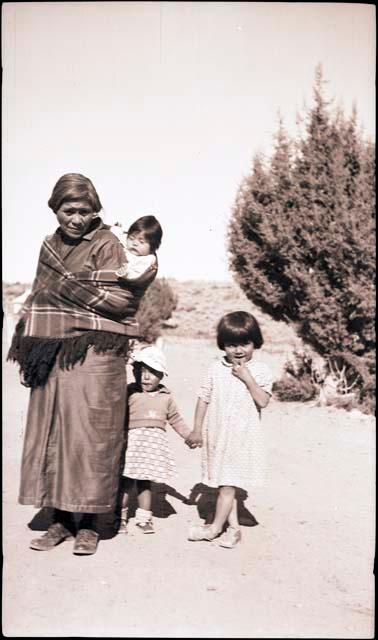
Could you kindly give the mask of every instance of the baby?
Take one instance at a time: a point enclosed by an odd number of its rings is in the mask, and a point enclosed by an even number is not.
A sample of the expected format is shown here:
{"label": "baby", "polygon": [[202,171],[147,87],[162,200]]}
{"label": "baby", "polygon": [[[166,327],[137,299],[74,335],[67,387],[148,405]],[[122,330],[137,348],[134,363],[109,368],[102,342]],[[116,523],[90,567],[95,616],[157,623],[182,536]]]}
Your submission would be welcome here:
{"label": "baby", "polygon": [[120,269],[116,271],[116,276],[129,280],[137,279],[149,269],[155,266],[157,261],[155,253],[160,245],[162,237],[162,229],[157,219],[151,215],[147,215],[139,218],[130,226],[126,233],[118,222],[110,228],[111,232],[117,236],[124,248],[126,262]]}

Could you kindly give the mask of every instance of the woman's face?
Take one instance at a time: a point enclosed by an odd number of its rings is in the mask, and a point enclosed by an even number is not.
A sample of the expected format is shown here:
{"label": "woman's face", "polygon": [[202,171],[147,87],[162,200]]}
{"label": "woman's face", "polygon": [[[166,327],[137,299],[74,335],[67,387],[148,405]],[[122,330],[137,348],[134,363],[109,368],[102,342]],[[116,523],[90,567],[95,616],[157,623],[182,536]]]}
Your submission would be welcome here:
{"label": "woman's face", "polygon": [[79,239],[87,232],[96,213],[92,209],[86,201],[67,201],[60,207],[56,214],[58,222],[63,233],[71,239]]}

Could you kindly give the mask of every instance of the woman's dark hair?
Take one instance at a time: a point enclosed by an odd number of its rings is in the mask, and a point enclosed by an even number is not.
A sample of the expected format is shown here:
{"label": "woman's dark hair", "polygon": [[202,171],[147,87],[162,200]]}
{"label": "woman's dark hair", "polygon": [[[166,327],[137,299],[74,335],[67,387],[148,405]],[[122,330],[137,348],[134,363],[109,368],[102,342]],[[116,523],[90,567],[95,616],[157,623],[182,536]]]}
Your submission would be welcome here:
{"label": "woman's dark hair", "polygon": [[90,179],[80,174],[74,173],[70,173],[64,175],[58,180],[53,189],[52,195],[48,201],[48,206],[56,213],[65,202],[72,201],[85,201],[91,207],[92,211],[98,213],[102,208],[101,202],[94,186]]}
{"label": "woman's dark hair", "polygon": [[260,327],[254,316],[247,312],[243,311],[229,313],[222,317],[217,326],[217,342],[219,349],[224,350],[225,344],[244,344],[249,342],[253,343],[255,349],[259,349],[264,342]]}
{"label": "woman's dark hair", "polygon": [[160,224],[154,216],[150,215],[146,215],[139,218],[132,224],[128,230],[128,235],[134,235],[140,233],[142,233],[145,238],[150,246],[151,252],[155,252],[160,246],[163,232]]}

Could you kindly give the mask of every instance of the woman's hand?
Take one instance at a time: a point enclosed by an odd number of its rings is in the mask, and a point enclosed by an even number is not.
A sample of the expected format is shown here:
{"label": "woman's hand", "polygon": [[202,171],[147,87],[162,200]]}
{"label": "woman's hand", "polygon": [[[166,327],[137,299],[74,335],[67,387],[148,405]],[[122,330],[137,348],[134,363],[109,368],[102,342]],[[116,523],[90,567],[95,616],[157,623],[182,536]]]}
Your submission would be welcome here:
{"label": "woman's hand", "polygon": [[202,445],[202,437],[200,433],[193,430],[186,439],[185,442],[189,448],[193,449],[197,447],[201,447]]}
{"label": "woman's hand", "polygon": [[30,387],[30,383],[29,385],[25,380],[24,373],[21,371],[20,370],[19,377],[21,385],[22,385],[26,387]]}

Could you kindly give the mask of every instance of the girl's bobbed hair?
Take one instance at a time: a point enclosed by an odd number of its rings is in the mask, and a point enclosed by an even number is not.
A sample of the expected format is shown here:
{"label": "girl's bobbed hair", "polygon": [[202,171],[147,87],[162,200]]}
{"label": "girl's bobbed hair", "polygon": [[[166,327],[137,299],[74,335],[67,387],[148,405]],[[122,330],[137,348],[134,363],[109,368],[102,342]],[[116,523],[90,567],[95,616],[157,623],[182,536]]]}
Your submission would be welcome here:
{"label": "girl's bobbed hair", "polygon": [[145,238],[150,246],[151,252],[155,252],[159,247],[161,243],[162,237],[163,232],[160,224],[156,218],[152,215],[147,215],[139,218],[129,227],[128,231],[128,235],[134,235],[142,233]]}
{"label": "girl's bobbed hair", "polygon": [[74,201],[84,201],[90,206],[93,212],[97,213],[103,208],[96,190],[90,179],[78,173],[69,173],[63,175],[54,186],[51,197],[48,201],[48,206],[56,213],[65,202]]}
{"label": "girl's bobbed hair", "polygon": [[217,344],[220,350],[224,350],[226,344],[245,344],[249,342],[253,343],[255,349],[260,349],[264,341],[259,324],[255,317],[249,313],[244,311],[239,311],[226,314],[222,317],[217,326]]}

